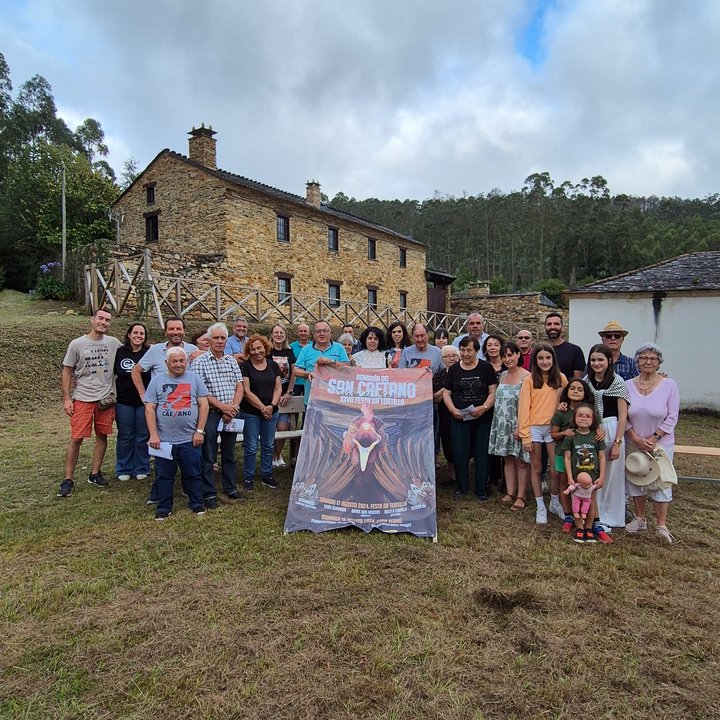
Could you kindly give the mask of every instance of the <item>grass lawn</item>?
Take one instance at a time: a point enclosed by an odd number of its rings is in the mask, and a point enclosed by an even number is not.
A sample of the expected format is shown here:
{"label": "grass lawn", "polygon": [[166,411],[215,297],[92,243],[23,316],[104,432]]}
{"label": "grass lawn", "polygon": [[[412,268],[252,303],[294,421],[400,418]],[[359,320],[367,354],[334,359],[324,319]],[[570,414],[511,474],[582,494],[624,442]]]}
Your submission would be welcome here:
{"label": "grass lawn", "polygon": [[[64,501],[56,498],[69,426],[60,404],[59,367],[68,340],[85,332],[88,318],[45,314],[62,309],[6,292],[0,293],[0,482],[4,503],[0,533],[0,719],[134,718],[306,718],[311,719],[510,718],[708,718],[720,716],[720,623],[716,600],[720,594],[720,486],[704,483],[681,483],[670,511],[669,525],[678,542],[667,546],[652,531],[634,537],[617,530],[613,546],[578,547],[560,532],[557,518],[546,528],[536,528],[532,511],[512,513],[499,503],[456,502],[447,488],[438,491],[438,544],[408,536],[344,530],[317,535],[282,533],[291,475],[280,472],[280,490],[257,489],[250,500],[195,518],[177,495],[174,517],[158,524],[144,501],[150,485],[134,480],[99,489],[84,482],[92,445],[83,446],[74,496]],[[720,446],[720,419],[684,414],[678,429],[679,443]],[[686,457],[677,461],[681,475],[720,477],[717,461]],[[109,478],[115,457],[112,450],[104,463]],[[120,335],[124,322],[114,319],[112,333]]]}

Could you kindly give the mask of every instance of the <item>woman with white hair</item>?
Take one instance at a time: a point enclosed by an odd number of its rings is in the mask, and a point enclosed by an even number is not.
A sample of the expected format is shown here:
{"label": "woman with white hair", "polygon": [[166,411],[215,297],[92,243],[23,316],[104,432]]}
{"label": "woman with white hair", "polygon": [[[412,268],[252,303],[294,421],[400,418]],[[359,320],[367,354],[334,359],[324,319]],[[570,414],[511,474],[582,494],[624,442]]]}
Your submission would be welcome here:
{"label": "woman with white hair", "polygon": [[[637,349],[634,358],[640,371],[640,375],[626,382],[629,399],[628,418],[626,437],[628,442],[627,455],[635,449],[645,452],[652,452],[657,448],[662,448],[672,463],[675,441],[674,431],[679,415],[679,392],[676,382],[659,374],[659,368],[663,361],[663,356],[658,346],[648,342]],[[667,542],[672,544],[673,538],[666,526],[669,505],[672,500],[672,489],[648,490],[629,481],[625,483],[628,494],[633,498],[636,517],[624,527],[629,534],[647,530],[646,509],[646,496],[650,496],[655,510],[657,535]]]}

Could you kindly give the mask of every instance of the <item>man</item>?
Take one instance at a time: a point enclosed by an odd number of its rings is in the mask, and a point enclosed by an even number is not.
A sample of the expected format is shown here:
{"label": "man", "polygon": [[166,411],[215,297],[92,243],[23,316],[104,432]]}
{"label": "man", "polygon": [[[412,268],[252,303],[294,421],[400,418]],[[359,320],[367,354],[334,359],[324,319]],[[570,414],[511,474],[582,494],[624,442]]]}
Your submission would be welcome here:
{"label": "man", "polygon": [[348,334],[352,336],[353,342],[351,354],[354,354],[358,352],[362,349],[361,345],[358,339],[355,338],[354,333],[354,329],[351,324],[343,325],[342,334]]}
{"label": "man", "polygon": [[430,368],[433,375],[443,367],[440,348],[430,344],[426,327],[422,323],[417,323],[413,328],[412,334],[413,344],[403,350],[399,363],[399,368],[426,367]]}
{"label": "man", "polygon": [[166,372],[166,353],[170,348],[179,347],[183,349],[187,356],[198,350],[194,344],[184,341],[185,335],[185,324],[182,318],[174,316],[167,319],[165,325],[166,341],[151,345],[147,352],[133,368],[131,377],[141,399],[146,391],[142,381],[142,372],[151,372],[151,377],[160,372]]}
{"label": "man", "polygon": [[530,371],[530,363],[534,345],[533,338],[531,331],[526,329],[520,329],[516,335],[516,341],[521,353],[521,361],[522,367],[526,370]]}
{"label": "man", "polygon": [[[221,420],[224,424],[229,423],[236,417],[243,394],[242,374],[234,356],[224,354],[229,331],[223,323],[216,323],[208,327],[209,351],[200,356],[192,363],[191,368],[203,381],[208,391],[209,414],[205,428],[205,434],[202,451],[202,461],[203,499],[206,506],[212,509],[217,506],[217,500],[214,473],[214,465],[217,460],[217,445],[218,427]],[[225,498],[231,502],[242,500],[237,488],[237,472],[235,456],[235,449],[237,433],[221,431],[222,448],[221,465],[222,487]]]}
{"label": "man", "polygon": [[305,385],[305,404],[308,404],[313,374],[316,366],[344,364],[350,363],[344,347],[339,343],[332,341],[330,326],[326,321],[318,321],[314,327],[314,341],[302,349],[294,367],[294,374],[297,378],[310,380]]}
{"label": "man", "polygon": [[105,488],[109,483],[104,479],[101,470],[107,446],[107,437],[111,434],[115,411],[114,363],[117,350],[121,345],[120,340],[106,335],[112,316],[105,308],[96,310],[90,321],[90,332],[72,341],[69,345],[63,360],[62,377],[63,407],[70,419],[71,439],[66,451],[65,464],[65,477],[60,486],[58,496],[64,498],[72,494],[74,486],[74,474],[83,439],[91,436],[93,425],[95,430],[95,443],[88,483]]}
{"label": "man", "polygon": [[233,335],[228,338],[225,348],[225,354],[234,356],[238,363],[245,361],[243,356],[245,344],[247,339],[248,321],[242,316],[237,316],[234,321],[233,328]]}
{"label": "man", "polygon": [[563,339],[563,318],[558,312],[550,312],[545,319],[544,328],[549,343],[554,349],[560,371],[570,380],[583,377],[586,367],[585,359],[582,348]]}
{"label": "man", "polygon": [[[197,347],[193,344],[185,342],[185,324],[183,318],[176,316],[167,318],[165,325],[166,341],[151,345],[147,352],[135,365],[131,373],[131,379],[137,390],[139,397],[143,398],[145,391],[142,379],[142,374],[149,371],[152,377],[157,374],[166,372],[166,354],[170,348],[182,348],[188,356],[197,351]],[[156,477],[152,485],[150,494],[146,502],[148,505],[156,504],[157,500]],[[138,474],[137,479],[142,480],[147,478]]]}
{"label": "man", "polygon": [[155,456],[155,466],[158,502],[155,516],[155,520],[165,520],[171,515],[173,507],[173,494],[176,472],[179,466],[190,510],[197,515],[202,515],[205,511],[202,494],[201,462],[203,441],[208,413],[208,392],[199,376],[187,370],[187,355],[182,348],[175,346],[168,349],[165,357],[167,370],[154,376],[144,394],[146,420],[149,431],[149,446],[159,450],[162,441],[172,447],[172,458]]}
{"label": "man", "polygon": [[621,348],[628,331],[623,328],[619,322],[612,320],[605,325],[602,330],[598,332],[602,342],[610,348],[612,355],[614,372],[625,380],[631,379],[641,374],[635,360],[621,353]]}
{"label": "man", "polygon": [[483,316],[478,312],[471,312],[466,319],[466,328],[467,332],[458,336],[452,343],[455,347],[459,348],[459,344],[462,339],[469,335],[477,339],[479,343],[480,349],[477,354],[477,358],[484,360],[486,359],[482,349],[484,343],[488,335],[485,331],[485,322]]}
{"label": "man", "polygon": [[[309,344],[310,328],[306,323],[300,323],[297,327],[297,333],[298,339],[290,344],[290,346],[296,359],[298,358],[302,349]],[[304,394],[304,390],[305,380],[296,377],[293,393],[295,395]]]}

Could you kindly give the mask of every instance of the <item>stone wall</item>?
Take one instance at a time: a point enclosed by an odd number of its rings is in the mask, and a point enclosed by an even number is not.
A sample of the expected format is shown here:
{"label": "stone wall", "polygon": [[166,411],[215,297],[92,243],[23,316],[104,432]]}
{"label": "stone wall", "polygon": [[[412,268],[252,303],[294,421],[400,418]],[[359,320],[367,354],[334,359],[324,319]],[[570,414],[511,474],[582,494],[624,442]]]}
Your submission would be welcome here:
{"label": "stone wall", "polygon": [[505,295],[476,295],[472,293],[464,292],[452,295],[450,301],[451,313],[458,314],[468,314],[475,311],[480,312],[486,320],[499,325],[507,335],[514,335],[520,327],[526,327],[532,330],[536,337],[543,327],[545,316],[550,312],[558,312],[562,315],[566,326],[568,321],[568,314],[567,310],[546,304],[546,300],[541,293],[517,293]]}

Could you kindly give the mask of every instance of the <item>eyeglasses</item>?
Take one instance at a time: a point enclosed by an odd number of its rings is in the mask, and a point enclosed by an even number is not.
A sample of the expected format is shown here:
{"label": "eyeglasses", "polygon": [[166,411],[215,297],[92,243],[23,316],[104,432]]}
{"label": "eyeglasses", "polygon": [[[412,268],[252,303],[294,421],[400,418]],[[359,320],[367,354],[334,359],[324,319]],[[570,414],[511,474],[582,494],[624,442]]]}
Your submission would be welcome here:
{"label": "eyeglasses", "polygon": [[324,333],[328,333],[331,331],[328,329],[316,329],[315,332],[317,333],[326,334]]}
{"label": "eyeglasses", "polygon": [[531,336],[517,336],[517,340],[530,340],[532,339]]}
{"label": "eyeglasses", "polygon": [[649,362],[656,363],[654,362],[659,362],[659,358],[652,356],[639,356],[638,358],[638,362],[645,362],[645,363]]}
{"label": "eyeglasses", "polygon": [[614,340],[622,339],[624,336],[620,333],[606,333],[602,335],[602,337],[608,339],[616,339]]}

